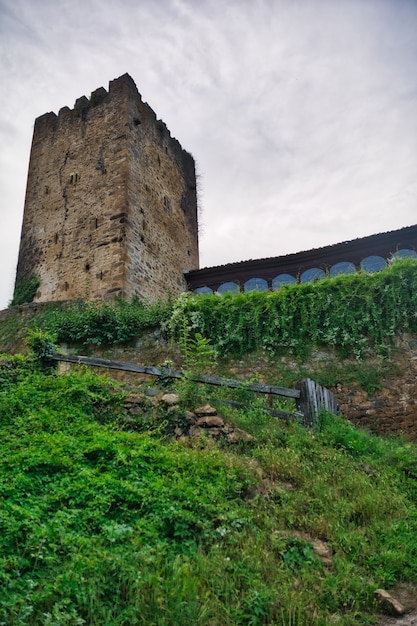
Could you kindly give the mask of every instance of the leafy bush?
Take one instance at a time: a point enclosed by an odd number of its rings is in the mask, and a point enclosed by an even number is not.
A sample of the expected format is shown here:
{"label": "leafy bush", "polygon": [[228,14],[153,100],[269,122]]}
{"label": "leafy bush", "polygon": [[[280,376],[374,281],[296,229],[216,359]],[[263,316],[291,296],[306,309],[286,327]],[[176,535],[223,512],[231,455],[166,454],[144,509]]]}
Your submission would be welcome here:
{"label": "leafy bush", "polygon": [[125,343],[140,336],[145,329],[158,328],[165,319],[169,316],[171,308],[170,300],[166,303],[160,302],[154,304],[146,303],[134,298],[131,302],[117,298],[110,302],[89,302],[77,301],[66,307],[46,312],[42,317],[38,318],[37,323],[50,332],[55,334],[59,342],[78,342],[85,345],[90,344],[101,345],[106,344]]}
{"label": "leafy bush", "polygon": [[31,358],[25,357],[22,355],[13,355],[2,354],[0,357],[0,391],[14,385],[33,368],[33,363]]}
{"label": "leafy bush", "polygon": [[191,334],[188,324],[188,320],[184,316],[182,331],[179,342],[183,364],[181,381],[177,386],[182,402],[190,409],[196,408],[197,404],[202,404],[207,401],[207,396],[205,387],[197,383],[194,379],[196,374],[207,373],[216,365],[217,359],[217,354],[210,341],[199,333]]}
{"label": "leafy bush", "polygon": [[32,358],[42,369],[47,370],[54,369],[58,363],[52,361],[51,357],[56,351],[56,347],[55,342],[57,338],[53,335],[36,329],[28,329],[27,339],[27,343],[32,352]]}

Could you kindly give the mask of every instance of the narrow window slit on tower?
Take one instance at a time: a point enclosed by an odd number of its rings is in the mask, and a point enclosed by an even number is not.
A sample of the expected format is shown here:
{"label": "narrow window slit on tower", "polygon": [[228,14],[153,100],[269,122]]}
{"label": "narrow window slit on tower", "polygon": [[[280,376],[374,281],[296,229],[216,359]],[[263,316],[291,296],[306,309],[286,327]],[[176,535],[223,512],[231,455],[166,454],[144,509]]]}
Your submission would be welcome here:
{"label": "narrow window slit on tower", "polygon": [[102,174],[106,174],[106,170],[104,161],[103,154],[101,153],[97,161],[96,168],[96,170],[100,171]]}
{"label": "narrow window slit on tower", "polygon": [[85,264],[85,270],[88,271],[90,270],[90,264],[91,263],[87,262]]}
{"label": "narrow window slit on tower", "polygon": [[163,201],[164,206],[166,211],[169,212],[170,212],[171,208],[171,206],[169,198],[166,196],[164,196]]}

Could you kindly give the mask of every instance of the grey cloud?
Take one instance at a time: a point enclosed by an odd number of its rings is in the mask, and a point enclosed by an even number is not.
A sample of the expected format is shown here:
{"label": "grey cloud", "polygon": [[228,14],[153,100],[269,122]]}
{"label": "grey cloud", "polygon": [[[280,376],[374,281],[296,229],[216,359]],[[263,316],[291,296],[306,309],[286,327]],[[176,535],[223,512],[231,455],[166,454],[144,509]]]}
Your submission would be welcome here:
{"label": "grey cloud", "polygon": [[411,0],[344,0],[309,3],[284,0],[232,0],[226,3],[215,0],[118,1],[46,0],[39,4],[28,0],[3,0],[3,46],[7,51],[0,75],[4,87],[0,115],[0,146],[3,168],[0,181],[2,196],[0,244],[4,279],[0,285],[0,308],[10,297],[10,275],[14,275],[33,118],[73,102],[126,71],[132,75],[141,93],[187,150],[193,153],[202,176],[203,233],[201,239],[202,265],[284,254],[415,223],[417,148],[417,76],[414,68],[417,56],[417,5]]}

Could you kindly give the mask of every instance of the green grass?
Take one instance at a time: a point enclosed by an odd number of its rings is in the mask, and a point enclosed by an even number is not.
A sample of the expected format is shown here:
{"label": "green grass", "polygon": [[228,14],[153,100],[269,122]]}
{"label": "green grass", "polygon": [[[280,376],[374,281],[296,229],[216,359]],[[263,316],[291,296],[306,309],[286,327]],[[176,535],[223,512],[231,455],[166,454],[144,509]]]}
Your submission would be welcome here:
{"label": "green grass", "polygon": [[[276,625],[289,626],[339,624],[346,626],[373,623],[373,590],[382,586],[387,588],[401,580],[417,583],[417,448],[400,440],[384,440],[354,429],[347,421],[325,414],[317,432],[306,431],[301,426],[268,417],[261,406],[228,413],[228,419],[254,435],[254,442],[231,446],[203,438],[193,443],[175,441],[163,435],[171,414],[158,412],[127,427],[122,393],[104,380],[81,368],[66,376],[40,373],[29,361],[17,358],[0,375],[0,625],[146,625]],[[313,548],[317,538],[325,542],[333,555],[330,564],[322,563]]]}
{"label": "green grass", "polygon": [[0,322],[0,344],[3,349],[10,350],[16,341],[16,337],[19,332],[20,328],[20,321],[18,315],[12,315],[8,311],[3,317]]}

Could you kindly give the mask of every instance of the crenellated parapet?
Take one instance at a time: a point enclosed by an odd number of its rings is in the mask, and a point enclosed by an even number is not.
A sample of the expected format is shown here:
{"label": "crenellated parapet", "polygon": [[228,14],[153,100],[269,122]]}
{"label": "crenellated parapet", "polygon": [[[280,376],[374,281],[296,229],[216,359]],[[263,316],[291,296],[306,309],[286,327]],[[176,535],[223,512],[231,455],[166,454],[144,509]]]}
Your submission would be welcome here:
{"label": "crenellated parapet", "polygon": [[[125,99],[126,95],[131,101],[137,105],[140,111],[150,123],[154,125],[160,138],[172,142],[173,150],[184,151],[177,139],[173,138],[170,131],[163,120],[157,118],[157,115],[148,103],[142,101],[142,97],[130,75],[125,74],[120,77],[109,82],[108,92],[104,87],[100,87],[92,91],[89,98],[84,95],[77,98],[72,109],[68,106],[64,106],[59,110],[58,114],[51,112],[46,113],[35,119],[35,128],[40,127],[44,130],[49,126],[53,131],[60,122],[68,122],[68,120],[81,118],[86,122],[87,116],[96,107],[102,105],[106,106],[111,99]],[[143,122],[140,117],[133,118],[133,123],[138,126]]]}

